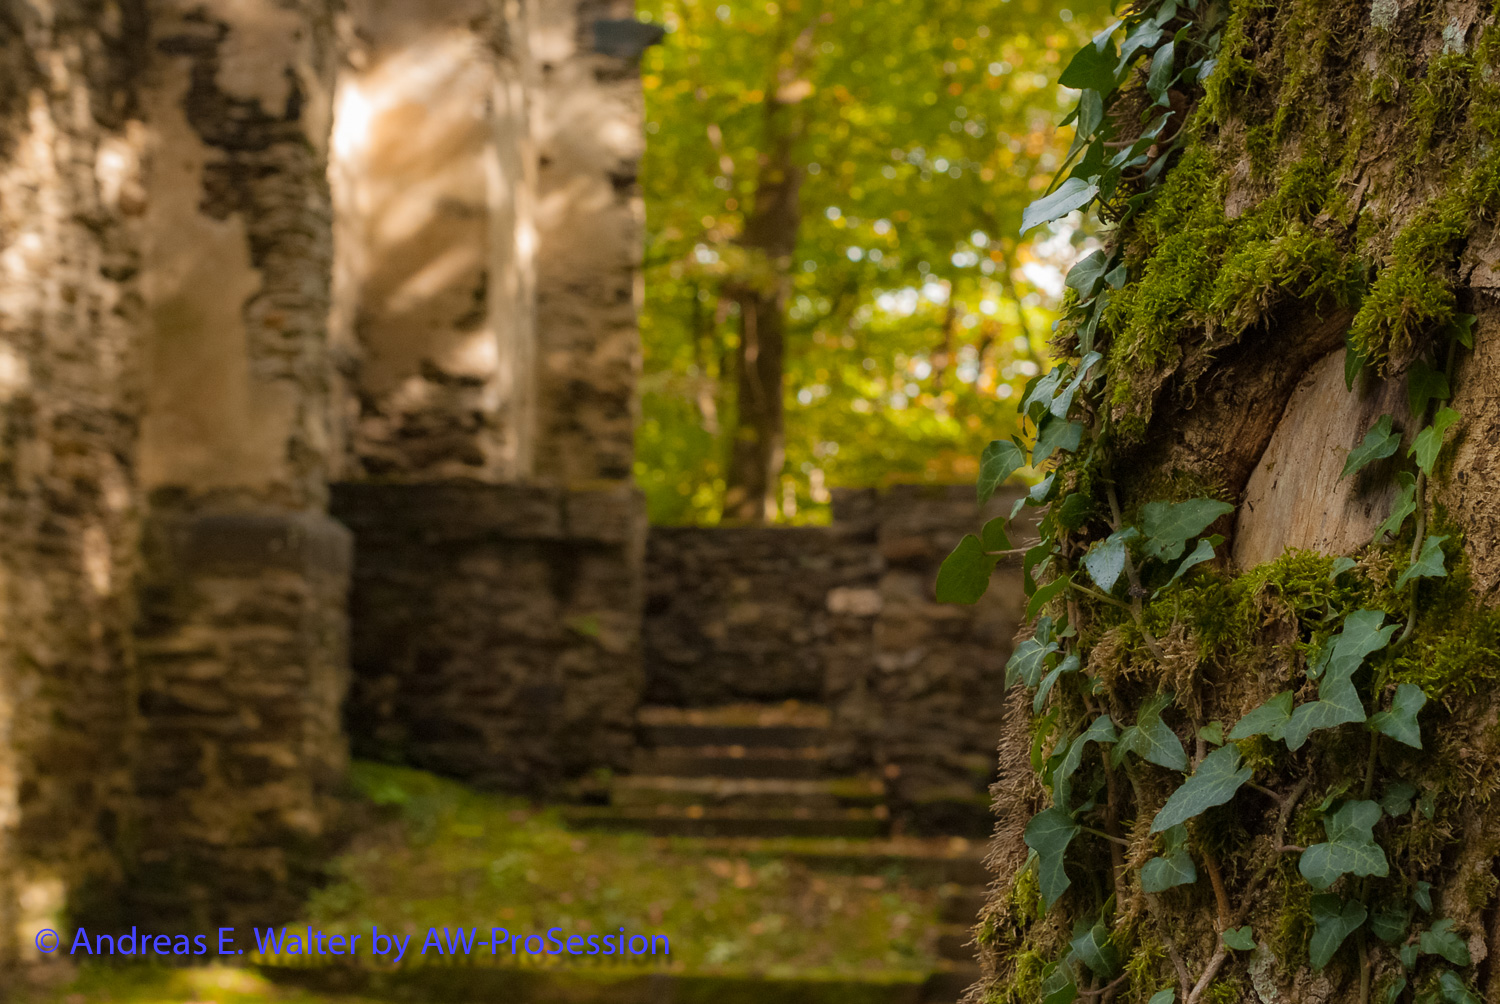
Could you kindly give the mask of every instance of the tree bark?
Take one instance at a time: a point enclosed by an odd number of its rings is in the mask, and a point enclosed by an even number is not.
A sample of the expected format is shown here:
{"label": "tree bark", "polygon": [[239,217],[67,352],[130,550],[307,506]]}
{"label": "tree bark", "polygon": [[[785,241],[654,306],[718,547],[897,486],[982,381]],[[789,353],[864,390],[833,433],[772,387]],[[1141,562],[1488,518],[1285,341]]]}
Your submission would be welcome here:
{"label": "tree bark", "polygon": [[[1500,755],[1494,666],[1500,662],[1500,509],[1493,492],[1500,466],[1500,158],[1493,145],[1499,106],[1500,8],[1341,2],[1228,5],[1218,68],[1188,114],[1188,142],[1139,214],[1105,235],[1129,272],[1097,332],[1105,376],[1067,412],[1084,426],[1077,456],[1052,464],[1073,525],[1056,529],[1055,567],[1079,585],[1042,608],[1079,633],[1063,641],[1096,685],[1014,704],[1000,748],[997,830],[990,857],[998,881],[977,933],[986,976],[968,1000],[1017,1004],[1047,998],[1042,975],[1075,966],[1079,1001],[1146,1000],[1172,989],[1179,1004],[1285,1004],[1500,1000],[1500,816],[1487,779]],[[1322,693],[1313,659],[1353,606],[1382,613],[1395,634],[1357,670],[1361,717],[1315,733],[1295,750],[1258,734],[1240,744],[1254,783],[1187,823],[1198,880],[1147,894],[1140,869],[1164,848],[1150,824],[1210,748],[1198,729],[1217,722],[1224,732],[1283,690],[1301,707]],[[1160,566],[1124,564],[1118,587],[1101,594],[1083,556],[1123,529],[1142,526],[1145,504],[1209,496],[1236,507],[1210,529],[1228,537],[1174,595]],[[1178,773],[1126,755],[1115,762],[1085,753],[1069,804],[1038,771],[1086,724],[1107,715],[1124,730],[1155,694],[1193,766]],[[1352,800],[1374,801],[1405,783],[1429,801],[1404,812],[1384,799],[1374,833],[1390,869],[1314,888],[1299,869],[1303,847],[1335,839],[1326,819]],[[1064,857],[1068,884],[1045,910],[1038,905],[1036,862],[1023,837],[1028,820],[1052,806],[1081,822]],[[1398,472],[1416,472],[1409,449],[1443,406],[1458,412],[1429,475],[1414,479],[1415,513],[1392,540],[1376,532],[1393,508]],[[1310,961],[1321,895],[1369,912],[1321,966]],[[1373,715],[1391,708],[1397,683],[1423,690],[1419,749],[1375,727]],[[1104,923],[1120,953],[1120,969],[1102,977],[1068,954],[1083,921]],[[1385,458],[1345,477],[1346,460],[1384,413],[1401,439]],[[1395,587],[1424,542],[1436,539],[1448,552],[1442,572]],[[1425,945],[1442,923],[1456,935],[1449,956],[1400,953],[1402,944]],[[1443,386],[1436,403],[1407,404],[1417,373]],[[1064,323],[1053,347],[1076,366],[1081,346]],[[1382,942],[1373,917],[1406,916],[1399,939]],[[1254,950],[1226,947],[1222,932],[1249,924]],[[1346,344],[1368,359],[1346,388]],[[1301,170],[1318,179],[1318,192],[1289,195]],[[1409,907],[1419,883],[1431,883],[1431,909]],[[1209,612],[1212,595],[1246,605]]]}
{"label": "tree bark", "polygon": [[729,522],[755,524],[774,519],[776,479],[784,461],[784,366],[787,305],[791,289],[791,266],[799,229],[801,170],[793,159],[794,130],[788,122],[791,107],[770,97],[767,104],[767,131],[774,144],[760,168],[754,204],[741,241],[764,271],[729,291],[740,309],[740,336],[736,354],[737,407],[730,449],[724,517]]}

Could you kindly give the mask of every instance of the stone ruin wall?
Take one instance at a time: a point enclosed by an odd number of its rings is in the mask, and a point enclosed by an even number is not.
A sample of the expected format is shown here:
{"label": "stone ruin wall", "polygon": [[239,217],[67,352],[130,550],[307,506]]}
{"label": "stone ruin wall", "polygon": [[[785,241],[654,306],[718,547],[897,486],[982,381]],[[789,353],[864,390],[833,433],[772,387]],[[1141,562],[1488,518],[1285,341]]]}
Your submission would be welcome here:
{"label": "stone ruin wall", "polygon": [[[629,0],[353,0],[342,8],[321,0],[0,0],[0,966],[34,955],[20,931],[81,921],[209,926],[286,920],[339,835],[339,786],[350,748],[505,788],[555,794],[599,767],[625,766],[639,699],[698,702],[761,697],[788,686],[835,706],[849,763],[897,768],[906,804],[974,789],[997,730],[988,711],[1016,616],[1006,597],[971,611],[935,606],[929,592],[938,561],[979,516],[960,495],[850,496],[834,528],[655,532],[649,571],[643,502],[630,481],[638,350],[641,106],[635,59],[652,34],[631,20]],[[762,598],[755,618],[734,610],[743,577]],[[747,659],[766,686],[745,688]],[[690,680],[683,645],[703,661]]]}
{"label": "stone ruin wall", "polygon": [[694,706],[793,699],[827,705],[832,713],[840,767],[885,775],[894,814],[908,829],[989,834],[988,791],[1003,712],[1004,668],[1025,604],[1013,558],[1000,568],[986,597],[973,608],[940,604],[933,597],[937,568],[963,535],[1009,509],[1017,494],[1004,490],[983,508],[975,505],[972,487],[901,486],[883,492],[835,490],[834,523],[824,527],[710,528],[654,528],[647,549],[644,639],[647,703]]}
{"label": "stone ruin wall", "polygon": [[[547,614],[574,625],[549,642],[564,681],[535,666],[519,673],[517,694],[631,675],[641,547],[641,502],[628,485],[639,202],[632,183],[641,127],[633,55],[594,53],[594,21],[631,16],[628,3],[558,0],[336,5],[324,0],[0,0],[0,770],[0,966],[34,955],[17,931],[81,920],[210,924],[286,919],[337,833],[338,791],[348,751],[340,715],[350,674],[348,604],[354,536],[329,514],[330,498],[370,542],[359,568],[381,567],[383,540],[426,548],[409,517],[455,489],[485,496],[470,518],[526,496],[521,512],[548,510],[535,524],[511,515],[475,530],[489,550],[440,558],[419,591],[483,570],[504,588],[464,609],[469,627],[521,598],[513,585],[585,570]],[[583,211],[609,224],[580,263],[564,234]],[[560,710],[549,727],[591,728],[600,709]],[[492,642],[504,659],[534,640],[534,623]],[[452,100],[429,116],[420,101],[437,93]],[[549,53],[546,75],[531,61],[531,48]]]}

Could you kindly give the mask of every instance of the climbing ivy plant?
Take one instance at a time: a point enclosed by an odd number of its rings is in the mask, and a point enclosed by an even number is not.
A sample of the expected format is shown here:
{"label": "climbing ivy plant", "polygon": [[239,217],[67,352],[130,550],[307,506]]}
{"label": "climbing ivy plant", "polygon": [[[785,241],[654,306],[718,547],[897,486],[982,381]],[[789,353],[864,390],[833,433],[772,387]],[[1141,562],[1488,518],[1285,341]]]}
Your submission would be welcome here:
{"label": "climbing ivy plant", "polygon": [[[1035,713],[1031,760],[1049,799],[1024,828],[1029,874],[1041,917],[1065,908],[1072,930],[1032,974],[1030,996],[1044,1004],[1111,998],[1124,987],[1149,1004],[1206,1002],[1228,961],[1283,936],[1248,924],[1253,900],[1279,882],[1281,894],[1307,903],[1300,948],[1316,971],[1347,949],[1356,957],[1361,1003],[1479,1004],[1462,972],[1472,961],[1452,919],[1435,915],[1430,885],[1409,868],[1392,868],[1403,825],[1436,811],[1431,796],[1383,766],[1382,743],[1423,750],[1422,712],[1429,699],[1420,685],[1392,679],[1395,659],[1418,625],[1422,582],[1447,577],[1451,536],[1432,532],[1425,490],[1460,414],[1448,406],[1455,358],[1473,345],[1473,316],[1457,315],[1434,331],[1430,348],[1407,368],[1412,435],[1404,438],[1395,415],[1382,415],[1349,454],[1341,477],[1369,477],[1371,465],[1399,456],[1392,509],[1371,540],[1372,554],[1411,537],[1391,586],[1365,587],[1355,557],[1336,558],[1326,572],[1327,589],[1342,601],[1325,603],[1307,638],[1300,681],[1232,721],[1200,721],[1201,702],[1123,680],[1098,649],[1110,623],[1129,627],[1166,679],[1174,662],[1162,640],[1178,626],[1177,599],[1196,583],[1219,575],[1220,524],[1235,508],[1218,497],[1160,498],[1123,510],[1110,475],[1108,438],[1099,407],[1110,297],[1135,279],[1120,243],[1107,241],[1068,273],[1071,305],[1058,343],[1071,353],[1028,385],[1020,405],[1024,434],[990,444],[980,461],[979,503],[1027,465],[1042,476],[1008,513],[962,541],[941,568],[938,599],[973,604],[1001,560],[1019,555],[1032,634],[1017,644],[1006,667],[1006,687],[1026,687]],[[1090,208],[1119,226],[1150,206],[1188,136],[1186,121],[1215,71],[1226,26],[1224,4],[1150,0],[1101,32],[1073,58],[1060,80],[1081,93],[1070,117],[1077,138],[1051,189],[1024,213],[1025,230]],[[1219,860],[1224,807],[1252,798],[1268,808],[1269,847],[1229,890]],[[1204,884],[1212,891],[1218,938],[1207,954],[1180,951],[1161,897]],[[1296,755],[1325,742],[1347,750],[1358,736],[1364,752],[1347,780],[1311,802],[1310,779],[1283,781]],[[1042,507],[1037,543],[1014,547],[1009,523],[1026,507]],[[1370,361],[1351,337],[1345,375],[1351,389]],[[1399,962],[1374,983],[1377,942]],[[1147,921],[1157,956],[1139,951]],[[1132,805],[1150,824],[1127,826]],[[1101,865],[1098,840],[1111,849],[1110,867]],[[1144,902],[1145,918],[1125,901]]]}

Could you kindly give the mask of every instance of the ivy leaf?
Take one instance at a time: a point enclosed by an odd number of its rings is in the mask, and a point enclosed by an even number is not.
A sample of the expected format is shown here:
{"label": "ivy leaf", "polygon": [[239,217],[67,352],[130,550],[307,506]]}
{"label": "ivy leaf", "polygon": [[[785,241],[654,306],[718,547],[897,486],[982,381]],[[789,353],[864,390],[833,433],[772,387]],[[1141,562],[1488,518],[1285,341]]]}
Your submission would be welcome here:
{"label": "ivy leaf", "polygon": [[969,534],[964,536],[951,554],[942,562],[936,580],[935,591],[937,602],[970,605],[976,603],[985,593],[998,559],[987,554],[979,537]]}
{"label": "ivy leaf", "polygon": [[1075,131],[1075,144],[1080,145],[1087,142],[1098,129],[1104,118],[1104,102],[1102,93],[1094,89],[1084,89],[1081,94],[1077,111],[1078,115]]}
{"label": "ivy leaf", "polygon": [[1035,506],[1043,504],[1051,499],[1056,479],[1056,472],[1053,472],[1032,488],[1028,494],[1016,500],[1008,517],[1013,520],[1025,505]]}
{"label": "ivy leaf", "polygon": [[1097,922],[1075,936],[1070,943],[1074,953],[1094,974],[1103,978],[1111,978],[1119,972],[1119,956],[1117,950],[1110,940],[1109,932],[1102,922]]}
{"label": "ivy leaf", "polygon": [[1407,987],[1408,983],[1404,976],[1398,976],[1395,981],[1387,985],[1382,995],[1381,1004],[1396,1004],[1400,997]]}
{"label": "ivy leaf", "polygon": [[1051,690],[1061,676],[1067,673],[1076,671],[1081,664],[1078,654],[1070,654],[1056,667],[1047,674],[1043,679],[1038,687],[1033,703],[1034,713],[1040,714],[1042,709]]}
{"label": "ivy leaf", "polygon": [[1123,572],[1127,552],[1126,544],[1140,534],[1134,527],[1126,527],[1113,533],[1103,541],[1096,543],[1084,557],[1082,563],[1089,575],[1102,592],[1109,594]]}
{"label": "ivy leaf", "polygon": [[1389,944],[1394,944],[1401,941],[1405,938],[1410,924],[1411,916],[1410,910],[1391,908],[1375,913],[1371,919],[1371,931],[1379,938]]}
{"label": "ivy leaf", "polygon": [[1003,517],[995,517],[985,523],[980,532],[979,538],[984,550],[990,552],[1011,550],[1012,546],[1006,531],[1007,520]]}
{"label": "ivy leaf", "polygon": [[1037,435],[1032,454],[1032,467],[1039,467],[1057,450],[1075,452],[1079,447],[1084,429],[1083,423],[1060,418],[1049,411],[1042,419]]}
{"label": "ivy leaf", "polygon": [[1343,556],[1336,559],[1332,564],[1328,578],[1330,582],[1336,581],[1339,576],[1352,569],[1358,565],[1357,561],[1351,557]]}
{"label": "ivy leaf", "polygon": [[1168,988],[1157,992],[1149,999],[1148,1004],[1174,1004],[1176,995],[1175,990]]}
{"label": "ivy leaf", "polygon": [[1011,477],[1014,472],[1025,465],[1025,457],[1021,449],[1014,443],[1009,441],[997,440],[990,443],[983,452],[978,482],[978,502],[982,505],[990,499],[1001,484]]}
{"label": "ivy leaf", "polygon": [[1430,913],[1432,909],[1431,888],[1431,882],[1419,881],[1414,884],[1412,896],[1413,902],[1425,912]]}
{"label": "ivy leaf", "polygon": [[1251,926],[1246,925],[1239,928],[1232,928],[1221,933],[1221,940],[1226,947],[1239,951],[1252,951],[1256,947]]}
{"label": "ivy leaf", "polygon": [[1070,814],[1061,808],[1053,807],[1039,813],[1030,820],[1024,832],[1024,841],[1038,856],[1038,874],[1040,891],[1046,907],[1050,908],[1071,884],[1064,867],[1067,847],[1080,830]]}
{"label": "ivy leaf", "polygon": [[1311,916],[1316,926],[1308,947],[1313,969],[1321,971],[1331,959],[1341,944],[1364,923],[1367,913],[1365,906],[1356,900],[1344,901],[1334,895],[1317,895],[1311,899]]}
{"label": "ivy leaf", "polygon": [[1398,592],[1412,579],[1424,577],[1446,577],[1445,559],[1441,546],[1448,536],[1428,536],[1423,542],[1418,558],[1399,576],[1395,584],[1395,588]]}
{"label": "ivy leaf", "polygon": [[1195,773],[1172,794],[1152,822],[1151,832],[1160,832],[1196,817],[1209,808],[1228,802],[1242,785],[1254,775],[1253,767],[1241,767],[1241,756],[1237,746],[1224,746],[1208,754],[1199,765]]}
{"label": "ivy leaf", "polygon": [[[1020,234],[1023,235],[1037,226],[1057,220],[1076,210],[1086,207],[1099,194],[1098,186],[1077,178],[1070,178],[1065,180],[1050,194],[1029,204],[1023,212]],[[1092,48],[1086,47],[1074,59],[1075,64]],[[1089,84],[1068,84],[1060,80],[1066,86],[1092,86]],[[1111,74],[1109,90],[1113,88],[1113,79]]]}
{"label": "ivy leaf", "polygon": [[1448,428],[1460,419],[1462,415],[1450,408],[1444,407],[1437,413],[1431,425],[1423,429],[1417,436],[1408,453],[1415,456],[1418,467],[1430,477],[1443,444],[1443,437]]}
{"label": "ivy leaf", "polygon": [[1343,469],[1340,475],[1340,479],[1347,477],[1373,462],[1392,456],[1400,445],[1400,434],[1392,430],[1392,418],[1389,414],[1381,416],[1374,426],[1369,430],[1360,444],[1350,451]]}
{"label": "ivy leaf", "polygon": [[1433,398],[1440,401],[1449,400],[1451,393],[1446,375],[1419,359],[1410,366],[1407,375],[1407,390],[1411,414],[1419,420],[1425,416],[1427,405]]}
{"label": "ivy leaf", "polygon": [[1403,967],[1407,970],[1411,970],[1415,967],[1418,957],[1418,952],[1416,944],[1406,944],[1401,947],[1398,952],[1398,957]]}
{"label": "ivy leaf", "polygon": [[1355,379],[1363,368],[1367,360],[1365,356],[1351,342],[1346,339],[1344,368],[1344,372],[1347,390],[1352,390]]}
{"label": "ivy leaf", "polygon": [[1086,745],[1091,742],[1104,743],[1115,743],[1118,738],[1116,727],[1108,715],[1103,715],[1093,721],[1079,737],[1070,744],[1062,761],[1054,773],[1052,781],[1054,803],[1064,808],[1071,807],[1071,779],[1081,765]]}
{"label": "ivy leaf", "polygon": [[1230,732],[1228,738],[1232,741],[1247,739],[1257,735],[1264,735],[1274,741],[1284,737],[1286,727],[1291,720],[1294,695],[1292,691],[1283,691],[1261,706],[1244,715]]}
{"label": "ivy leaf", "polygon": [[1027,596],[1032,595],[1038,587],[1032,573],[1039,566],[1044,567],[1053,550],[1054,546],[1051,541],[1044,539],[1023,554],[1022,568],[1023,574],[1023,588]]}
{"label": "ivy leaf", "polygon": [[1407,814],[1411,808],[1413,798],[1416,794],[1417,789],[1411,784],[1404,782],[1397,782],[1387,787],[1386,791],[1380,801],[1381,808],[1388,816],[1397,817]]}
{"label": "ivy leaf", "polygon": [[1180,740],[1161,718],[1161,713],[1170,703],[1174,695],[1171,691],[1154,696],[1142,705],[1136,723],[1123,731],[1114,754],[1118,763],[1125,753],[1132,752],[1147,761],[1172,770],[1186,771],[1190,765]]}
{"label": "ivy leaf", "polygon": [[1097,36],[1092,44],[1083,46],[1069,63],[1059,78],[1059,83],[1063,86],[1081,90],[1086,89],[1098,90],[1102,95],[1111,93],[1116,87],[1115,67],[1118,57],[1114,44],[1106,34],[1102,43]]}
{"label": "ivy leaf", "polygon": [[1174,77],[1175,47],[1173,42],[1167,42],[1154,52],[1148,73],[1147,88],[1148,94],[1153,98],[1160,98],[1170,85]]}
{"label": "ivy leaf", "polygon": [[1087,378],[1094,366],[1102,360],[1102,355],[1094,350],[1084,353],[1073,377],[1052,400],[1048,410],[1057,418],[1065,417],[1079,388]]}
{"label": "ivy leaf", "polygon": [[1060,650],[1058,645],[1055,641],[1041,639],[1034,636],[1017,644],[1007,664],[1006,689],[1020,682],[1029,688],[1037,686],[1043,675],[1046,657]]}
{"label": "ivy leaf", "polygon": [[1215,556],[1215,548],[1223,542],[1223,536],[1215,534],[1199,540],[1194,550],[1179,563],[1176,570],[1166,585],[1156,591],[1156,595],[1183,576],[1186,571],[1199,564],[1212,560]]}
{"label": "ivy leaf", "polygon": [[1038,588],[1032,596],[1026,607],[1026,618],[1032,617],[1052,599],[1065,589],[1072,579],[1072,573],[1065,575],[1060,575],[1045,585]]}
{"label": "ivy leaf", "polygon": [[1121,44],[1120,60],[1115,69],[1116,78],[1125,68],[1128,62],[1138,51],[1156,45],[1162,37],[1163,31],[1150,21],[1144,21],[1128,34]]}
{"label": "ivy leaf", "polygon": [[1165,561],[1174,560],[1182,554],[1188,540],[1199,535],[1215,520],[1233,510],[1233,505],[1209,498],[1197,498],[1178,503],[1152,502],[1142,508],[1142,531],[1146,538],[1145,550],[1148,556]]}
{"label": "ivy leaf", "polygon": [[1330,639],[1326,667],[1327,677],[1349,679],[1368,656],[1387,646],[1399,625],[1394,623],[1383,627],[1386,615],[1382,610],[1360,609],[1350,613],[1345,619],[1339,634]]}
{"label": "ivy leaf", "polygon": [[1398,536],[1405,521],[1416,509],[1416,479],[1410,472],[1402,471],[1397,473],[1397,480],[1401,487],[1390,514],[1376,530],[1371,542],[1380,542],[1383,536],[1388,534],[1393,538]]}
{"label": "ivy leaf", "polygon": [[1481,999],[1471,991],[1458,975],[1445,969],[1439,974],[1438,987],[1443,1004],[1482,1004]]}
{"label": "ivy leaf", "polygon": [[1311,732],[1353,722],[1366,721],[1365,710],[1351,679],[1368,655],[1386,646],[1399,625],[1393,624],[1381,627],[1385,617],[1384,612],[1361,609],[1348,614],[1340,634],[1331,639],[1324,651],[1324,667],[1319,687],[1319,699],[1296,708],[1282,735],[1288,749],[1295,751],[1303,745]]}
{"label": "ivy leaf", "polygon": [[1213,721],[1197,730],[1197,737],[1209,744],[1215,746],[1221,746],[1224,742],[1224,728],[1221,721]]}
{"label": "ivy leaf", "polygon": [[1477,321],[1476,315],[1463,314],[1455,315],[1446,332],[1465,347],[1470,349],[1474,347],[1473,329]]}
{"label": "ivy leaf", "polygon": [[1166,830],[1162,855],[1148,860],[1141,870],[1141,885],[1143,892],[1158,893],[1177,886],[1195,883],[1197,879],[1195,864],[1187,848],[1187,832],[1185,826],[1179,825]]}
{"label": "ivy leaf", "polygon": [[1388,875],[1388,863],[1383,849],[1374,841],[1372,830],[1382,815],[1379,805],[1372,801],[1347,801],[1325,823],[1326,842],[1310,846],[1301,854],[1298,870],[1314,889],[1325,890],[1344,874],[1382,877]]}
{"label": "ivy leaf", "polygon": [[1063,380],[1067,375],[1069,367],[1065,364],[1059,364],[1040,376],[1029,381],[1021,407],[1022,413],[1038,421],[1044,411],[1050,410],[1050,404]]}
{"label": "ivy leaf", "polygon": [[1422,689],[1412,684],[1404,683],[1397,687],[1391,708],[1371,716],[1368,722],[1370,728],[1417,749],[1422,749],[1420,728],[1417,722],[1417,714],[1428,700]]}
{"label": "ivy leaf", "polygon": [[1074,264],[1067,274],[1065,281],[1066,286],[1078,292],[1080,301],[1089,299],[1093,294],[1096,287],[1110,268],[1111,258],[1103,250],[1096,250]]}
{"label": "ivy leaf", "polygon": [[1075,492],[1068,495],[1057,509],[1057,520],[1066,529],[1078,529],[1086,523],[1093,509],[1093,503],[1085,493]]}
{"label": "ivy leaf", "polygon": [[1074,955],[1070,952],[1068,956],[1060,962],[1051,963],[1043,969],[1040,988],[1041,997],[1040,1004],[1071,1004],[1079,997],[1073,974]]}
{"label": "ivy leaf", "polygon": [[1420,934],[1418,945],[1421,953],[1427,955],[1439,955],[1456,966],[1465,967],[1471,964],[1470,954],[1465,940],[1451,930],[1454,923],[1453,918],[1444,918],[1433,923],[1430,929]]}

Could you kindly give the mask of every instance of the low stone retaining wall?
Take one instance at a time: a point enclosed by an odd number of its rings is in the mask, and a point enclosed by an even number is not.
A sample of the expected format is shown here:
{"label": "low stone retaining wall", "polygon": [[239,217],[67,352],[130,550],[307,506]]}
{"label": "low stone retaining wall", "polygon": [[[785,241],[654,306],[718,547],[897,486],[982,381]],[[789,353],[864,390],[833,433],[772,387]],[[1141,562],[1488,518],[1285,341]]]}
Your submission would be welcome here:
{"label": "low stone retaining wall", "polygon": [[645,570],[646,607],[643,631],[647,702],[690,706],[794,699],[826,703],[832,710],[841,766],[884,772],[898,816],[914,829],[988,830],[987,789],[1000,730],[1004,668],[1024,604],[1015,561],[1001,565],[989,594],[973,608],[939,604],[933,595],[937,569],[960,538],[1011,506],[1016,493],[1004,491],[983,508],[976,505],[972,486],[903,486],[884,491],[839,492],[834,523],[827,527],[717,528],[654,528],[649,536]]}

